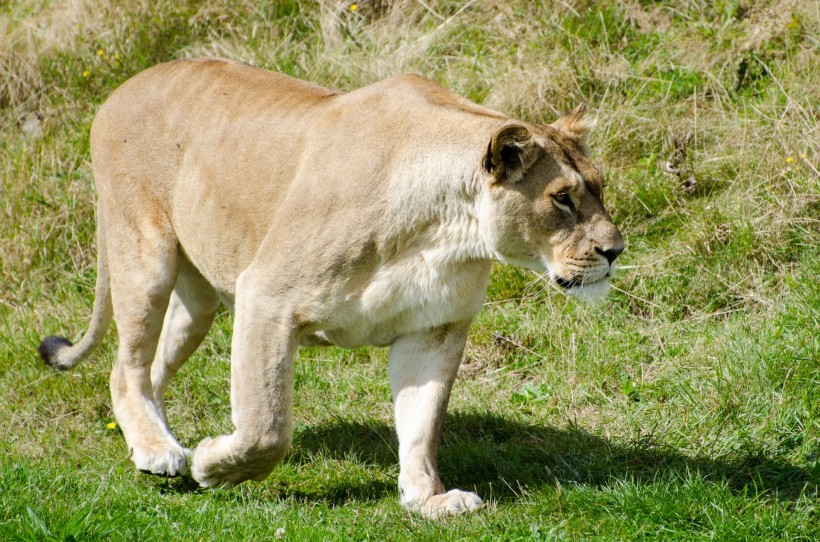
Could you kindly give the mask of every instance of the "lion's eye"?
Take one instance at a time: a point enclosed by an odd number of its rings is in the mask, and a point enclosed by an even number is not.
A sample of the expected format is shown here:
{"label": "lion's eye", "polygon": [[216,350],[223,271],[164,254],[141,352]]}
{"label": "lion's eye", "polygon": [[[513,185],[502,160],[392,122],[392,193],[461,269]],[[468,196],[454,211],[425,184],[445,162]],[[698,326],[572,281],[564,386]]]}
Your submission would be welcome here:
{"label": "lion's eye", "polygon": [[573,209],[573,204],[572,200],[570,196],[567,192],[559,192],[553,195],[553,200],[560,205]]}

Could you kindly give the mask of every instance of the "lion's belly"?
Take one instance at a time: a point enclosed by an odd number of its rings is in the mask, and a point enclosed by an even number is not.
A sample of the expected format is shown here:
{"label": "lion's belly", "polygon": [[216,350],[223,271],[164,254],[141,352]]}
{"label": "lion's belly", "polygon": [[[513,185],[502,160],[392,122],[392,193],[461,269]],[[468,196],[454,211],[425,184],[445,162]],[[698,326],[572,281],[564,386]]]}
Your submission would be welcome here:
{"label": "lion's belly", "polygon": [[314,332],[314,338],[340,347],[353,348],[367,345],[378,346],[389,346],[400,336],[454,322],[460,322],[472,319],[482,306],[485,295],[491,264],[486,261],[477,261],[441,269],[422,264],[417,261],[404,263],[380,269],[366,286],[354,294],[350,292],[336,303],[332,316]]}
{"label": "lion's belly", "polygon": [[462,311],[462,313],[443,314],[444,311],[431,311],[420,308],[415,312],[407,312],[385,319],[373,320],[381,315],[357,314],[343,327],[337,327],[317,332],[316,336],[326,341],[330,344],[344,348],[357,348],[363,346],[374,346],[381,347],[390,345],[400,336],[412,332],[436,327],[451,321],[461,321],[471,317],[475,311]]}
{"label": "lion's belly", "polygon": [[373,346],[382,347],[391,345],[399,336],[426,329],[431,329],[453,321],[461,321],[471,318],[477,311],[465,311],[459,314],[453,314],[448,317],[441,317],[435,314],[430,314],[423,310],[411,314],[403,314],[391,319],[375,322],[363,319],[358,319],[359,325],[355,324],[316,332],[314,336],[324,343],[345,348],[356,348],[364,346]]}

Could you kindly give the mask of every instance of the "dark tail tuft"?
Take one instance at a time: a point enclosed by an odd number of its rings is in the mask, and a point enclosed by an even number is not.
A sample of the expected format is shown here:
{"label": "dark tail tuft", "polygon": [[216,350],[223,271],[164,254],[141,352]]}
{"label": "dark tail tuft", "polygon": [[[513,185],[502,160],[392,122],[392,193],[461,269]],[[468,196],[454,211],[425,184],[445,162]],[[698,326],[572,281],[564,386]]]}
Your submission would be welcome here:
{"label": "dark tail tuft", "polygon": [[59,363],[57,359],[58,352],[64,348],[73,346],[71,342],[64,337],[56,336],[49,336],[42,340],[42,341],[38,348],[40,356],[46,364],[53,368],[60,370],[65,370],[69,368]]}

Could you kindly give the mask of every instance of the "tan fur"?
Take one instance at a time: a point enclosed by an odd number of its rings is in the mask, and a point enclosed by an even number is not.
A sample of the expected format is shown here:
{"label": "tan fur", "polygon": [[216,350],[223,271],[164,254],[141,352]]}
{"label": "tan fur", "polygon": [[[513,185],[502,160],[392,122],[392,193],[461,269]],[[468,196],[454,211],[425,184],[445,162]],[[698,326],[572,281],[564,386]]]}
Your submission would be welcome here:
{"label": "tan fur", "polygon": [[[430,80],[407,74],[343,94],[235,62],[202,59],[172,62],[149,69],[121,85],[100,109],[92,127],[91,146],[100,224],[100,271],[94,317],[85,340],[73,348],[57,341],[44,346],[43,355],[54,367],[69,368],[86,356],[110,322],[110,304],[119,330],[119,348],[110,383],[114,409],[137,468],[165,476],[189,473],[204,486],[223,486],[266,477],[285,453],[292,435],[293,359],[300,344],[391,345],[389,373],[394,396],[401,468],[399,483],[402,504],[431,517],[473,509],[482,502],[474,493],[445,489],[438,477],[436,455],[448,399],[471,321],[482,305],[493,258],[544,272],[571,292],[603,296],[623,242],[602,203],[603,178],[585,155],[583,140],[588,127],[580,108],[548,127],[515,121],[452,94]],[[233,433],[202,441],[192,452],[181,448],[169,430],[162,397],[169,380],[204,338],[221,301],[235,311],[231,388]]]}

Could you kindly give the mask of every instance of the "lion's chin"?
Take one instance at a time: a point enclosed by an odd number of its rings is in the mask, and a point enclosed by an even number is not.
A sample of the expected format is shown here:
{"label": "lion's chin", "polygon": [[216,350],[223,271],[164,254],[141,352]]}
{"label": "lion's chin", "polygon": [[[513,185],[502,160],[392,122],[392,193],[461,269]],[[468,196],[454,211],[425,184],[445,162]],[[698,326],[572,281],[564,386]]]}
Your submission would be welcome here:
{"label": "lion's chin", "polygon": [[604,278],[593,283],[580,285],[576,285],[563,289],[566,293],[587,304],[593,304],[599,302],[605,298],[611,289],[609,278]]}

